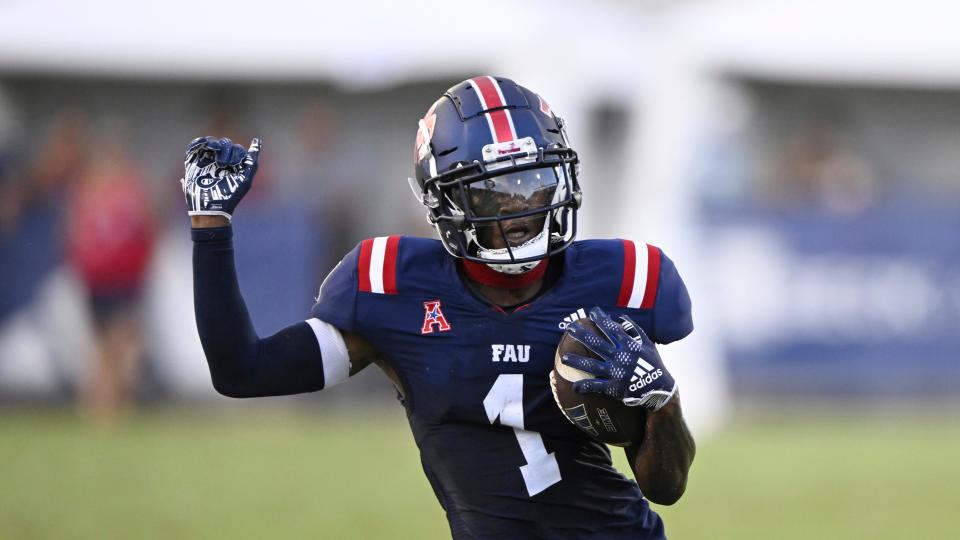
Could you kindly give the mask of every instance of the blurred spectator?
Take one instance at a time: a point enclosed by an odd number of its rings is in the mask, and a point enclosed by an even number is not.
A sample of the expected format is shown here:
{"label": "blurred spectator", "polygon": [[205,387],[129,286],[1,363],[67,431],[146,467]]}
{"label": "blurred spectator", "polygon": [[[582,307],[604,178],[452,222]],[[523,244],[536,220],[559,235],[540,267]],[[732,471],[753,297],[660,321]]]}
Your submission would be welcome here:
{"label": "blurred spectator", "polygon": [[129,406],[134,396],[142,354],[140,300],[154,242],[154,224],[143,174],[128,157],[129,153],[121,144],[117,133],[112,133],[97,148],[71,194],[66,222],[66,246],[68,261],[85,287],[94,328],[98,354],[82,393],[82,405],[96,420],[109,421]]}
{"label": "blurred spectator", "polygon": [[19,128],[15,107],[2,86],[0,86],[0,243],[11,230],[16,221],[20,206],[20,185],[14,180],[19,175],[15,170],[14,143]]}
{"label": "blurred spectator", "polygon": [[0,147],[0,174],[4,196],[0,206],[0,231],[8,232],[15,227],[26,212],[60,202],[65,189],[70,184],[84,164],[86,150],[87,116],[75,107],[66,107],[54,114],[46,135],[39,145],[28,172],[14,172],[13,155],[5,140]]}
{"label": "blurred spectator", "polygon": [[21,204],[21,196],[22,190],[20,185],[16,180],[18,175],[13,170],[13,159],[9,151],[5,148],[0,148],[0,241],[10,233],[18,221]]}
{"label": "blurred spectator", "polygon": [[32,188],[38,197],[54,197],[63,193],[63,188],[67,187],[83,169],[88,155],[88,125],[87,116],[78,108],[66,107],[56,116],[42,149],[34,163]]}
{"label": "blurred spectator", "polygon": [[839,214],[857,214],[872,205],[879,196],[876,176],[870,163],[841,139],[836,128],[827,122],[818,121],[801,128],[787,140],[779,166],[781,170],[779,176],[788,183],[784,188],[787,195],[799,196],[800,200],[813,201],[828,211]]}
{"label": "blurred spectator", "polygon": [[0,264],[0,319],[4,318],[30,301],[43,280],[61,261],[59,226],[66,194],[84,166],[87,155],[87,116],[78,108],[67,106],[53,113],[49,129],[36,148],[25,171],[13,170],[0,186],[0,233],[0,250],[3,254]]}
{"label": "blurred spectator", "polygon": [[342,156],[336,145],[335,135],[339,128],[336,114],[325,101],[317,99],[306,104],[298,116],[291,158],[284,163],[285,170],[279,171],[278,185],[280,198],[288,205],[307,205],[314,218],[314,233],[324,237],[317,239],[317,245],[325,248],[318,256],[316,275],[318,284],[337,260],[352,249],[360,236],[356,229],[360,217],[357,213],[357,201],[363,194],[343,165],[345,160],[351,161],[352,155]]}

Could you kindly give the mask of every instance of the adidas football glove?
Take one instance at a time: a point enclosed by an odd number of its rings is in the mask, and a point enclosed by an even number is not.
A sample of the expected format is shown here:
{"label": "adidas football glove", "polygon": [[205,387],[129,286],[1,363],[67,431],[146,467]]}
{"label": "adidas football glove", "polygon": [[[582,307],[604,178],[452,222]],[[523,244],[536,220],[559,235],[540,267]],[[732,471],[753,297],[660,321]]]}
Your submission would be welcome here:
{"label": "adidas football glove", "polygon": [[597,306],[588,313],[590,318],[602,332],[602,336],[587,329],[577,320],[566,329],[571,336],[601,358],[599,359],[568,353],[560,357],[563,364],[591,374],[596,377],[575,382],[573,388],[578,394],[601,393],[622,401],[626,406],[642,406],[651,411],[657,411],[669,401],[676,391],[677,384],[664,365],[654,344],[639,326],[626,316],[619,317],[619,322],[612,319]]}
{"label": "adidas football glove", "polygon": [[260,139],[254,138],[249,148],[245,150],[241,145],[233,143],[230,139],[207,136],[195,139],[186,147],[185,172],[181,182],[189,215],[219,215],[231,219],[234,209],[249,189],[257,170],[260,147]]}

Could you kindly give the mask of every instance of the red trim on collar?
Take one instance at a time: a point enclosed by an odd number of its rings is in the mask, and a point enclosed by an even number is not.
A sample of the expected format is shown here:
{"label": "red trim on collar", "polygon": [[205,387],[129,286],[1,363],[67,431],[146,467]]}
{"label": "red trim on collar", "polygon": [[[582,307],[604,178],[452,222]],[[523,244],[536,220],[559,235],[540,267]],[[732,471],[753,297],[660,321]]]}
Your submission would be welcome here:
{"label": "red trim on collar", "polygon": [[460,260],[461,268],[465,275],[471,280],[484,285],[505,289],[518,289],[529,285],[544,277],[547,267],[547,259],[538,262],[534,268],[522,274],[508,274],[495,271],[487,265],[466,260]]}

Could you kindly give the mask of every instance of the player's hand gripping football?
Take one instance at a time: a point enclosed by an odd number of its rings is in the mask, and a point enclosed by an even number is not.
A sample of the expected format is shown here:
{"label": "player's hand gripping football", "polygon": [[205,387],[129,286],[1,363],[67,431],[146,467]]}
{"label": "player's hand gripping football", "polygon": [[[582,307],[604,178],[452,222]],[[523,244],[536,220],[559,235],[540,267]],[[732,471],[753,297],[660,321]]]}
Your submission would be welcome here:
{"label": "player's hand gripping football", "polygon": [[253,139],[248,150],[238,144],[234,144],[230,139],[208,136],[195,139],[186,147],[185,172],[181,181],[189,216],[216,215],[223,216],[230,220],[236,206],[249,189],[257,170],[261,141],[257,138]]}
{"label": "player's hand gripping football", "polygon": [[602,337],[574,321],[567,329],[571,336],[597,355],[599,359],[568,353],[561,356],[561,362],[566,365],[594,375],[594,379],[585,379],[574,383],[573,390],[578,393],[601,393],[622,401],[626,406],[642,406],[650,411],[657,411],[669,401],[676,391],[676,382],[665,367],[653,342],[638,325],[626,316],[619,317],[619,322],[612,319],[597,306],[590,310],[589,317],[602,332]]}

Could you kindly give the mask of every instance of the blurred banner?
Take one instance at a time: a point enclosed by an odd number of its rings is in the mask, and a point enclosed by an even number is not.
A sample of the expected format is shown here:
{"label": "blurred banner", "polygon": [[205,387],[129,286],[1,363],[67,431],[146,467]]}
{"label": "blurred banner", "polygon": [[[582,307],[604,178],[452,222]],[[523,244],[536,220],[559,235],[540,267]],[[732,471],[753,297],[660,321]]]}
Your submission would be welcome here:
{"label": "blurred banner", "polygon": [[954,148],[960,148],[960,93],[926,89],[895,89],[872,86],[833,86],[742,80],[728,89],[729,117],[739,117],[704,146],[698,184],[723,318],[724,336],[733,379],[743,392],[770,397],[793,395],[810,397],[871,395],[892,398],[931,398],[955,395],[960,382],[960,333],[956,332],[960,314],[960,216],[960,158]]}
{"label": "blurred banner", "polygon": [[960,207],[936,205],[893,205],[853,217],[842,217],[814,210],[775,214],[754,210],[711,216],[712,237],[718,250],[714,266],[723,276],[717,280],[725,314],[724,329],[733,381],[747,393],[764,396],[880,395],[887,397],[934,397],[954,394],[960,382],[960,365],[956,362],[960,344],[957,322],[960,316],[960,259],[955,231],[960,227]]}

